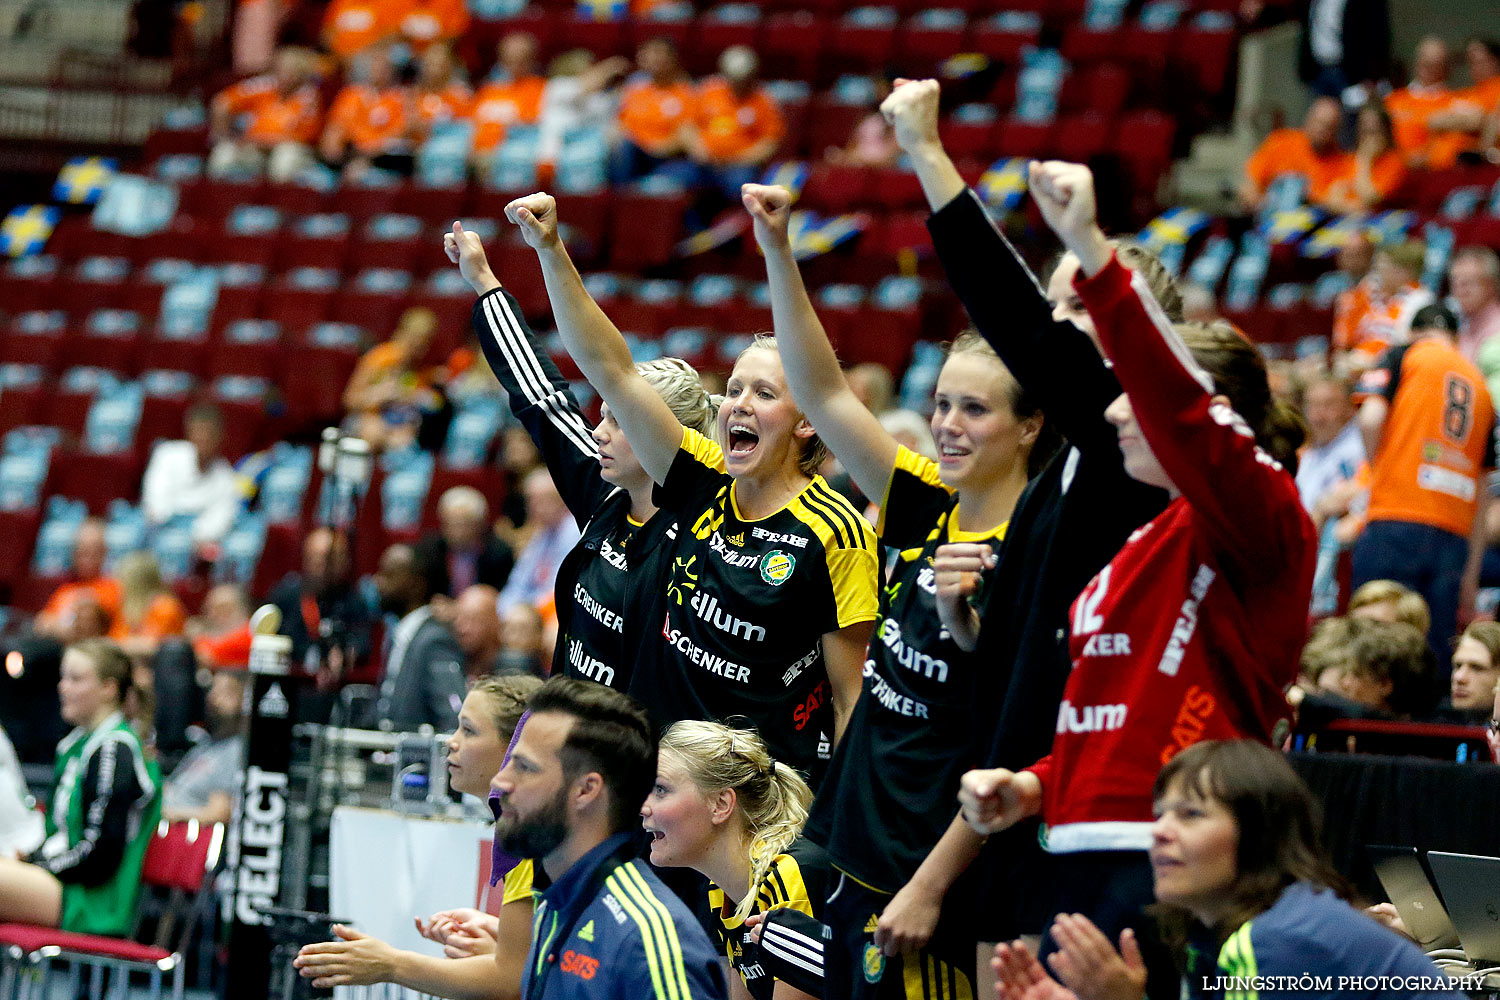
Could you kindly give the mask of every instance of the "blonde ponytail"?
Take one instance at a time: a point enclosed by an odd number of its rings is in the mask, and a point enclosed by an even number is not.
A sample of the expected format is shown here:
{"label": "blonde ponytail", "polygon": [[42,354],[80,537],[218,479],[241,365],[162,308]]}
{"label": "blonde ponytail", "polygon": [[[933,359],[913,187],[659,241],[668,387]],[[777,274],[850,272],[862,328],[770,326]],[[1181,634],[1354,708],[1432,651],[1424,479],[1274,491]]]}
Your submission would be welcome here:
{"label": "blonde ponytail", "polygon": [[[794,768],[773,760],[758,733],[704,721],[682,721],[671,726],[661,738],[659,752],[683,769],[700,792],[706,795],[733,788],[749,844],[751,878],[734,914],[742,921],[752,910],[762,882],[769,876],[776,858],[798,838],[807,819],[813,793]],[[732,892],[742,887],[720,887]]]}

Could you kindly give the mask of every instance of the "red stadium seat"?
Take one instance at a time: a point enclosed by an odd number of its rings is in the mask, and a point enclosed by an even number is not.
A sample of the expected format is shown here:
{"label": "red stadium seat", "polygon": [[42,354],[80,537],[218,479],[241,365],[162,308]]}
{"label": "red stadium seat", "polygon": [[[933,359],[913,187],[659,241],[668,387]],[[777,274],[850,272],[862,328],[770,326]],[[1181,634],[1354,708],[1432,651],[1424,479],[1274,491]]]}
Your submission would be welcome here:
{"label": "red stadium seat", "polygon": [[671,259],[675,246],[682,236],[683,217],[690,200],[686,193],[653,194],[637,190],[627,190],[616,193],[610,230],[610,262],[614,269],[630,272],[662,265]]}
{"label": "red stadium seat", "polygon": [[35,538],[41,526],[42,513],[39,507],[31,510],[0,511],[0,537],[6,538],[6,544],[0,547],[0,586],[4,591],[6,601],[10,601],[12,585],[27,574]]}
{"label": "red stadium seat", "polygon": [[0,389],[0,437],[17,427],[31,425],[44,415],[44,404],[54,391],[51,386],[44,382],[38,385],[13,387]]}
{"label": "red stadium seat", "polygon": [[179,213],[204,223],[216,226],[229,215],[236,205],[260,203],[263,199],[265,184],[260,180],[241,182],[207,178],[197,179],[179,184]]}
{"label": "red stadium seat", "polygon": [[326,319],[335,294],[333,289],[316,289],[289,287],[284,276],[277,279],[268,291],[261,314],[266,318],[279,324],[284,332],[300,331]]}
{"label": "red stadium seat", "polygon": [[998,131],[998,123],[993,121],[974,123],[959,122],[950,120],[940,125],[940,133],[944,147],[954,159],[971,158],[991,161],[997,148],[996,136]]}
{"label": "red stadium seat", "polygon": [[875,109],[864,105],[847,103],[830,97],[814,99],[809,109],[808,130],[808,148],[814,159],[820,159],[829,147],[842,148],[847,144],[856,126],[868,115],[874,113]]}
{"label": "red stadium seat", "polygon": [[828,78],[820,64],[820,58],[831,29],[831,21],[806,10],[772,12],[765,20],[759,44],[763,73],[767,78],[808,80],[817,84]]}
{"label": "red stadium seat", "polygon": [[1211,100],[1224,93],[1236,48],[1236,34],[1231,30],[1212,30],[1188,27],[1179,33],[1175,48],[1176,59],[1189,72],[1191,80],[1207,99]]}
{"label": "red stadium seat", "polygon": [[835,21],[831,30],[827,49],[828,61],[836,71],[863,73],[878,72],[890,62],[895,46],[895,25],[883,25],[852,23],[846,20]]}
{"label": "red stadium seat", "polygon": [[278,241],[274,263],[276,269],[284,271],[299,267],[324,267],[343,270],[351,239],[349,230],[331,235],[321,236],[303,235],[294,231],[287,231]]}
{"label": "red stadium seat", "polygon": [[288,420],[293,428],[313,428],[338,422],[343,413],[342,395],[359,357],[357,351],[332,348],[322,348],[300,344],[285,354],[279,382],[287,402]]}
{"label": "red stadium seat", "polygon": [[900,70],[925,76],[932,75],[940,63],[956,53],[964,51],[965,25],[937,27],[927,26],[909,21],[898,28],[892,62]]}
{"label": "red stadium seat", "polygon": [[681,53],[684,66],[692,75],[699,76],[717,73],[717,61],[722,52],[729,47],[739,45],[755,47],[761,33],[759,20],[744,21],[719,19],[711,12],[697,19],[696,28],[688,49]]}
{"label": "red stadium seat", "polygon": [[994,61],[1000,62],[1008,66],[1016,66],[1020,63],[1022,51],[1025,47],[1036,44],[1038,39],[1038,32],[1006,30],[992,20],[972,25],[970,33],[968,47]]}
{"label": "red stadium seat", "polygon": [[913,172],[903,167],[878,168],[873,171],[873,181],[868,188],[873,206],[885,210],[913,209],[927,204],[919,181]]}
{"label": "red stadium seat", "polygon": [[613,19],[601,20],[582,15],[574,15],[564,20],[561,25],[562,36],[567,40],[568,46],[588,49],[599,59],[625,54],[629,49],[630,40],[626,32],[626,21]]}
{"label": "red stadium seat", "polygon": [[1084,163],[1111,148],[1115,130],[1114,120],[1101,114],[1088,112],[1064,118],[1059,122],[1055,142],[1056,153],[1062,160]]}
{"label": "red stadium seat", "polygon": [[265,203],[273,206],[282,211],[287,219],[292,220],[324,212],[341,210],[329,204],[332,197],[326,192],[306,185],[293,183],[267,183],[264,193]]}
{"label": "red stadium seat", "polygon": [[104,515],[110,501],[123,497],[134,499],[140,495],[143,467],[135,452],[106,455],[65,451],[58,454],[53,464],[52,489],[56,494],[84,501],[93,515]]}
{"label": "red stadium seat", "polygon": [[1034,123],[1012,118],[1001,121],[997,133],[998,150],[1002,155],[1042,158],[1053,154],[1055,150],[1054,127],[1052,123]]}
{"label": "red stadium seat", "polygon": [[870,191],[877,172],[865,167],[822,163],[812,168],[798,203],[799,207],[837,214],[850,211],[873,200]]}
{"label": "red stadium seat", "polygon": [[1176,130],[1176,120],[1162,112],[1148,110],[1130,113],[1120,119],[1116,140],[1116,152],[1130,166],[1136,190],[1150,189],[1154,190],[1157,178],[1170,167]]}

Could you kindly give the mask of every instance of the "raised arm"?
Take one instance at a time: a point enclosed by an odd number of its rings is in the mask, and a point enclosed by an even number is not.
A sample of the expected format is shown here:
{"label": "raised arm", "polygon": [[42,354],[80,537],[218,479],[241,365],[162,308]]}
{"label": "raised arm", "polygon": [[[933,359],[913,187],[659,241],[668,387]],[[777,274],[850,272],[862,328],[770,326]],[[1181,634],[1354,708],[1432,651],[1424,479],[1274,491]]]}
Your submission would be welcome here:
{"label": "raised arm", "polygon": [[975,193],[967,188],[941,145],[938,130],[939,90],[936,80],[902,81],[880,107],[917,174],[932,210],[927,225],[949,283],[976,327],[1019,383],[1034,397],[1048,419],[1077,449],[1120,461],[1116,435],[1102,414],[1119,392],[1119,387],[1090,338],[1070,321],[1056,320],[1045,292],[1019,253],[993,223]]}
{"label": "raised arm", "polygon": [[1046,219],[1081,263],[1076,286],[1094,320],[1102,342],[1130,399],[1135,420],[1167,477],[1240,569],[1261,576],[1285,573],[1285,558],[1313,542],[1311,523],[1304,513],[1291,475],[1256,445],[1253,431],[1220,394],[1142,282],[1119,264],[1096,222],[1092,173],[1082,165],[1053,162],[1032,165],[1032,193]]}
{"label": "raised arm", "polygon": [[472,325],[489,367],[507,393],[511,411],[528,431],[571,513],[580,526],[591,517],[600,499],[613,489],[599,475],[598,452],[591,428],[569,386],[527,325],[519,305],[492,272],[479,237],[455,222],[452,231],[444,236],[444,250],[479,296],[472,313]]}
{"label": "raised arm", "polygon": [[742,201],[754,221],[754,232],[765,258],[775,331],[789,387],[795,402],[865,495],[876,499],[885,495],[900,446],[851,390],[806,290],[791,248],[788,231],[791,197],[786,188],[746,183],[742,190]]}
{"label": "raised arm", "polygon": [[590,296],[557,233],[558,212],[555,200],[548,194],[534,194],[515,200],[505,207],[506,217],[520,229],[526,242],[536,250],[560,337],[582,372],[610,408],[646,472],[659,484],[663,483],[682,442],[683,428],[664,401],[637,372],[623,336]]}

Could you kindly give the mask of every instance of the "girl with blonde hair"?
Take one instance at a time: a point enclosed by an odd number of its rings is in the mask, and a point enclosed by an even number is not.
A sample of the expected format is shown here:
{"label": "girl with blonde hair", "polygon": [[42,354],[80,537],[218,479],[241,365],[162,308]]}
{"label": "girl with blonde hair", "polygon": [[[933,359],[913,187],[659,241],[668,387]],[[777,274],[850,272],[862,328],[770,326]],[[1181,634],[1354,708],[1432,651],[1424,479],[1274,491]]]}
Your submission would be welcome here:
{"label": "girl with blonde hair", "polygon": [[816,473],[824,449],[817,433],[791,397],[782,358],[773,338],[758,337],[735,361],[718,414],[719,442],[681,424],[631,364],[628,343],[590,295],[558,234],[559,207],[550,195],[535,194],[510,202],[505,212],[537,254],[560,336],[570,354],[628,435],[643,468],[658,485],[652,496],[679,515],[681,528],[658,613],[647,620],[657,639],[643,646],[636,683],[657,724],[745,715],[777,758],[818,780],[860,694],[865,652],[877,612],[875,537],[866,521]]}
{"label": "girl with blonde hair", "polygon": [[[555,585],[557,630],[551,673],[595,681],[623,691],[631,688],[633,667],[660,617],[655,606],[664,591],[672,539],[678,534],[675,512],[658,510],[652,495],[653,485],[608,406],[596,426],[590,427],[570,387],[526,323],[518,303],[493,274],[478,236],[456,223],[444,240],[446,253],[479,295],[471,320],[488,363],[507,392],[512,412],[530,434],[561,496],[583,532],[581,539],[560,564]],[[658,397],[676,425],[711,435],[716,407],[691,366],[676,357],[636,364],[635,372]]]}
{"label": "girl with blonde hair", "polygon": [[688,867],[709,878],[707,897],[711,928],[725,957],[738,976],[730,976],[731,997],[759,1000],[795,1000],[810,995],[777,977],[752,932],[758,918],[774,910],[787,910],[811,919],[820,917],[828,871],[821,849],[800,836],[813,795],[796,770],[773,759],[756,733],[706,721],[681,721],[671,727],[661,736],[657,780],[642,809],[643,824],[651,838],[649,860],[659,867]]}

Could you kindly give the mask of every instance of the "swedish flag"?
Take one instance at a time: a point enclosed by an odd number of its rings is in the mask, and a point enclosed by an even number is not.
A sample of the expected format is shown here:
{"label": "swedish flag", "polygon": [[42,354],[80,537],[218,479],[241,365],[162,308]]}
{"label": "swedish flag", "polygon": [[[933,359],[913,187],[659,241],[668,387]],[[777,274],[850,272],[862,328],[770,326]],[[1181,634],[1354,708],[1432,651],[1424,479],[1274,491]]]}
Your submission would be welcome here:
{"label": "swedish flag", "polygon": [[980,176],[977,192],[985,203],[1007,212],[1012,211],[1020,205],[1027,192],[1028,160],[1023,157],[1011,157],[998,160]]}
{"label": "swedish flag", "polygon": [[79,157],[69,160],[60,170],[53,189],[52,195],[55,200],[70,204],[92,204],[97,202],[117,172],[118,162],[114,158],[96,157]]}
{"label": "swedish flag", "polygon": [[1157,247],[1186,244],[1209,224],[1211,218],[1202,211],[1180,206],[1171,208],[1147,224],[1141,235],[1141,240],[1149,246]]}
{"label": "swedish flag", "polygon": [[813,212],[793,212],[789,224],[789,235],[794,258],[800,261],[829,252],[864,230],[867,221],[865,216],[857,214],[843,214],[823,220]]}
{"label": "swedish flag", "polygon": [[746,212],[727,213],[727,214],[713,225],[684,239],[677,244],[676,252],[679,257],[687,257],[709,252],[725,245],[742,236],[751,226],[751,220]]}
{"label": "swedish flag", "polygon": [[951,56],[942,63],[939,72],[939,76],[944,79],[953,80],[965,79],[983,72],[989,68],[990,60],[984,55],[977,53],[961,53]]}
{"label": "swedish flag", "polygon": [[1392,210],[1375,214],[1368,220],[1365,230],[1372,240],[1377,243],[1400,241],[1417,222],[1417,213],[1407,210]]}
{"label": "swedish flag", "polygon": [[788,161],[775,164],[769,167],[760,182],[764,185],[785,187],[790,193],[793,202],[797,201],[808,179],[810,172],[810,165],[804,161]]}
{"label": "swedish flag", "polygon": [[1322,210],[1306,206],[1272,212],[1262,223],[1264,234],[1270,243],[1277,244],[1292,242],[1304,236],[1318,226],[1327,216]]}
{"label": "swedish flag", "polygon": [[1333,217],[1304,241],[1301,247],[1302,256],[1314,259],[1322,259],[1334,256],[1348,241],[1361,233],[1367,225],[1367,218],[1362,212],[1348,215]]}
{"label": "swedish flag", "polygon": [[40,252],[61,218],[61,210],[53,206],[37,205],[17,206],[0,223],[0,250],[11,257],[27,256]]}
{"label": "swedish flag", "polygon": [[624,0],[578,0],[577,9],[579,16],[598,21],[618,20],[626,16],[628,5]]}

